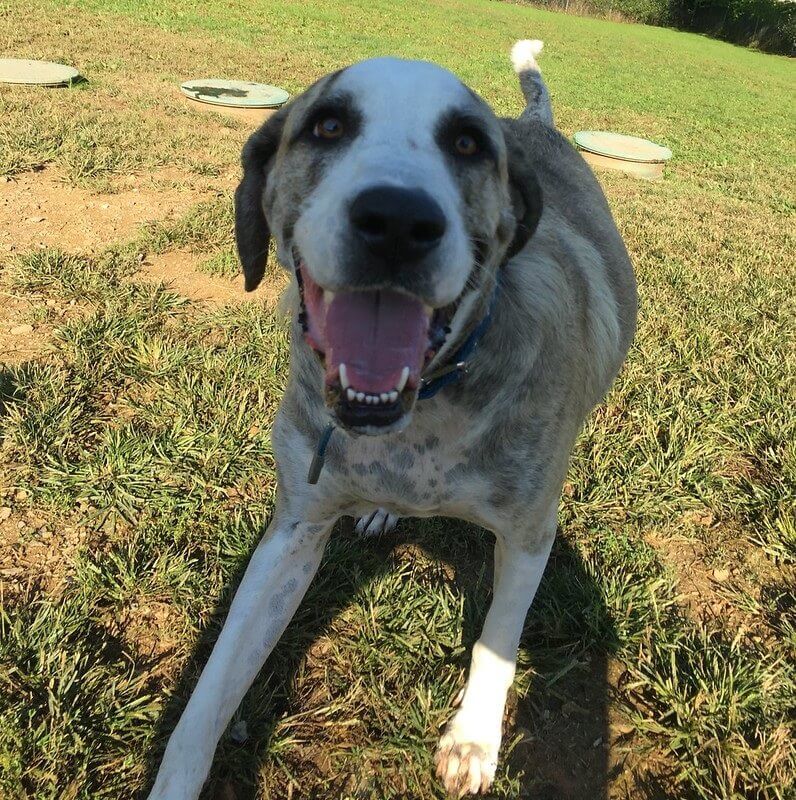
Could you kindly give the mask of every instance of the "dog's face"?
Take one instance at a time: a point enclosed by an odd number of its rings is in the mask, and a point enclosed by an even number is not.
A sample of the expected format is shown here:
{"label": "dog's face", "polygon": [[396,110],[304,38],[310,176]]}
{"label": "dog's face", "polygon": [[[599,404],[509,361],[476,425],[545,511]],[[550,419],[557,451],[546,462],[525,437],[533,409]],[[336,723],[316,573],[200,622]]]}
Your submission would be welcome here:
{"label": "dog's face", "polygon": [[248,291],[256,287],[263,275],[269,235],[276,237],[279,262],[295,270],[301,291],[301,322],[306,340],[325,363],[325,400],[343,426],[361,433],[381,433],[405,427],[416,399],[422,371],[460,327],[466,324],[481,300],[493,290],[496,269],[507,254],[522,247],[539,219],[538,186],[530,175],[512,181],[503,128],[489,107],[453,75],[430,63],[375,58],[323,78],[267,122],[248,142],[243,155],[244,176],[236,194],[236,235]]}

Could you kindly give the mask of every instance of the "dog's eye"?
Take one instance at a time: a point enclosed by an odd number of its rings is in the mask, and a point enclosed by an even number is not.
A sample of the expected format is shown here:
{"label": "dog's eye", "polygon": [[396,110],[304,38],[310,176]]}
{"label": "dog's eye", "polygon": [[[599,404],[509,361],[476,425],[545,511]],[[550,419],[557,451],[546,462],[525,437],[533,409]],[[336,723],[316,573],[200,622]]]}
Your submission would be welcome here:
{"label": "dog's eye", "polygon": [[314,137],[330,140],[338,139],[343,135],[344,129],[343,123],[337,118],[333,117],[326,117],[316,122],[313,131]]}
{"label": "dog's eye", "polygon": [[458,154],[464,156],[472,156],[478,153],[480,148],[476,139],[474,136],[468,133],[460,133],[456,138],[454,142],[455,149]]}

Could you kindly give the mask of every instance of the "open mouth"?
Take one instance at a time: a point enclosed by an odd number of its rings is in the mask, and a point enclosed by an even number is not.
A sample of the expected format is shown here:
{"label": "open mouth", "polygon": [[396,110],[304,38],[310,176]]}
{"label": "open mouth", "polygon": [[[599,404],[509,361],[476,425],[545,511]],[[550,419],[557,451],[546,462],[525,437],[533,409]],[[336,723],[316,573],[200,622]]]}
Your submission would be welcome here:
{"label": "open mouth", "polygon": [[453,308],[434,310],[413,295],[390,289],[330,292],[325,290],[314,281],[302,260],[297,259],[301,304],[300,320],[306,340],[321,359],[325,372],[325,400],[343,426],[362,432],[381,432],[396,425],[413,407],[420,386],[423,369],[443,344],[449,331],[448,324]]}

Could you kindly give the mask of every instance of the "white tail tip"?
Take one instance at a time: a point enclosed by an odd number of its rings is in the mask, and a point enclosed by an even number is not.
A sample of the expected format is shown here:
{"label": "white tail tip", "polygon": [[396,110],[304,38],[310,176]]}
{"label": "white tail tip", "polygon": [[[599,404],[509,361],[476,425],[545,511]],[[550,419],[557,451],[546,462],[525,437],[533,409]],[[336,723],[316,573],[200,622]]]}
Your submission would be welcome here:
{"label": "white tail tip", "polygon": [[511,59],[515,72],[520,73],[529,70],[540,72],[536,59],[543,49],[543,42],[540,40],[519,40],[513,46],[511,52]]}

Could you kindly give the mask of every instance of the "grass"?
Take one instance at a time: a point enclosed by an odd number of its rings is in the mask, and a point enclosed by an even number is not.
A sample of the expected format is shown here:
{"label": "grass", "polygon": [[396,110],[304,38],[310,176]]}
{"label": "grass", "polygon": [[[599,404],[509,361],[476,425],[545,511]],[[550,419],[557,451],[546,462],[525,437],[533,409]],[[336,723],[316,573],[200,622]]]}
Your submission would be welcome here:
{"label": "grass", "polygon": [[[608,23],[482,0],[442,0],[421,6],[368,0],[309,5],[260,0],[245,4],[37,0],[0,7],[0,26],[7,55],[75,62],[90,81],[62,92],[7,87],[0,96],[0,173],[10,177],[39,170],[92,192],[127,192],[131,176],[161,175],[186,197],[185,211],[80,252],[37,248],[0,256],[0,290],[28,300],[48,343],[37,357],[5,364],[0,375],[0,509],[0,656],[0,796],[11,798],[125,798],[140,795],[223,621],[232,592],[273,506],[275,479],[268,432],[288,370],[285,326],[267,305],[197,305],[140,276],[142,258],[188,250],[201,270],[225,276],[232,270],[230,193],[247,124],[194,110],[172,88],[180,79],[203,74],[266,79],[296,93],[317,76],[352,60],[384,51],[437,60],[458,72],[502,113],[517,113],[521,101],[505,55],[513,39],[533,35],[548,41],[543,63],[561,129],[610,128],[659,140],[676,153],[665,180],[654,185],[604,172],[602,180],[638,271],[641,297],[640,330],[623,374],[580,436],[561,505],[561,536],[526,624],[494,797],[784,799],[794,795],[795,609],[793,272],[793,171],[792,62],[671,30]],[[393,538],[363,543],[341,524],[305,602],[235,717],[249,732],[244,742],[222,739],[206,797],[441,798],[431,765],[434,742],[465,676],[469,652],[489,602],[490,537],[452,520],[407,521]]]}

